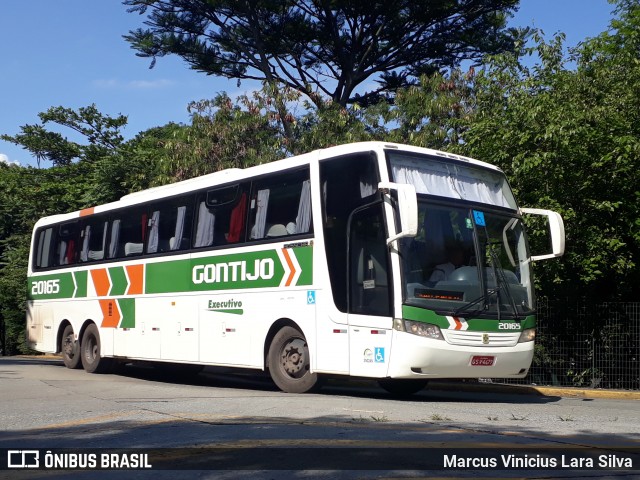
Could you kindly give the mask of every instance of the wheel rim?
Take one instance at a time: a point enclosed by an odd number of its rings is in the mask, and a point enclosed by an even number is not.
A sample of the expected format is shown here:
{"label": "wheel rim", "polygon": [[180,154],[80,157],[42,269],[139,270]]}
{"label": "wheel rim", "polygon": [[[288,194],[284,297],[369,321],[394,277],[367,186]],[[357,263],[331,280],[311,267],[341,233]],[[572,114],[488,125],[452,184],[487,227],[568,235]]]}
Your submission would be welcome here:
{"label": "wheel rim", "polygon": [[66,337],[65,337],[63,345],[63,349],[64,355],[70,359],[73,359],[75,356],[75,351],[76,347],[73,334],[70,334]]}
{"label": "wheel rim", "polygon": [[295,338],[290,340],[283,346],[280,357],[280,365],[283,371],[291,378],[301,378],[307,371],[307,366],[306,343],[303,339]]}
{"label": "wheel rim", "polygon": [[89,363],[93,363],[97,356],[99,355],[98,346],[96,338],[92,335],[87,338],[87,346],[85,350],[85,358]]}

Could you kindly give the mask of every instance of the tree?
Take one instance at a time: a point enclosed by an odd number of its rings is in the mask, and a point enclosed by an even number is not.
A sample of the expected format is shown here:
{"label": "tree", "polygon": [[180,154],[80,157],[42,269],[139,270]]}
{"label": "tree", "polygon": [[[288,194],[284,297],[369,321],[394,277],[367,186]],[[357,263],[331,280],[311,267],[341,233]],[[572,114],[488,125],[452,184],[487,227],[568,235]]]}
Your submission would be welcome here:
{"label": "tree", "polygon": [[84,206],[83,195],[87,188],[89,163],[74,163],[45,169],[27,167],[0,165],[0,323],[4,326],[6,333],[6,341],[3,347],[3,354],[26,353],[25,336],[25,314],[27,294],[27,266],[31,235],[34,223],[40,217],[57,213],[76,210]]}
{"label": "tree", "polygon": [[[120,133],[120,129],[127,125],[127,117],[122,115],[115,117],[101,114],[94,104],[77,110],[61,107],[53,107],[46,111],[39,114],[41,124],[21,126],[22,133],[12,136],[4,134],[0,135],[0,139],[19,145],[30,152],[36,158],[39,168],[42,161],[50,161],[55,165],[67,165],[75,160],[94,161],[112,152],[123,144],[124,139]],[[71,141],[60,133],[46,129],[46,125],[50,123],[66,128],[83,137],[88,143],[82,144]]]}
{"label": "tree", "polygon": [[[286,156],[284,134],[280,129],[282,125],[274,105],[276,96],[281,97],[280,93],[276,94],[268,89],[254,92],[251,96],[245,95],[240,96],[235,103],[224,93],[218,95],[213,99],[192,102],[188,108],[191,115],[191,124],[174,129],[163,139],[158,175],[154,182],[162,184],[174,182],[214,172],[228,168],[242,168],[279,159]],[[295,121],[292,115],[287,113],[291,125]]]}
{"label": "tree", "polygon": [[[300,92],[320,107],[323,96],[342,106],[356,102],[366,104],[377,100],[380,95],[391,96],[398,88],[415,83],[421,75],[456,66],[464,59],[478,60],[482,55],[513,49],[515,40],[526,36],[526,30],[505,29],[505,18],[516,9],[518,0],[391,0],[383,2],[324,0],[149,0],[124,0],[130,11],[147,16],[145,29],[137,29],[124,36],[139,56],[152,58],[152,67],[156,58],[171,54],[180,55],[193,69],[206,73],[240,80],[247,79],[266,81],[270,85],[282,84]],[[372,78],[378,86],[367,86],[363,85]]]}
{"label": "tree", "polygon": [[[154,169],[156,158],[152,158],[152,142],[148,138],[144,144],[145,131],[129,142],[125,141],[121,131],[127,125],[127,117],[123,115],[111,116],[101,113],[94,104],[76,110],[59,106],[38,114],[41,123],[33,125],[25,125],[21,127],[21,133],[13,136],[0,134],[0,138],[21,146],[35,156],[39,167],[45,162],[51,162],[54,167],[71,165],[75,162],[83,164],[84,174],[88,177],[83,190],[77,200],[87,206],[113,201],[128,193],[149,187],[154,179],[155,173]],[[62,129],[70,132],[78,141],[73,141],[58,131]],[[139,148],[142,142],[145,148]]]}
{"label": "tree", "polygon": [[[567,235],[567,253],[561,260],[540,263],[544,289],[548,294],[583,295],[604,299],[638,299],[640,279],[640,183],[637,171],[640,154],[640,40],[640,6],[636,1],[618,1],[617,16],[609,31],[584,42],[565,59],[561,36],[546,44],[541,38],[531,51],[541,60],[534,67],[526,67],[515,57],[507,55],[492,58],[486,69],[477,75],[475,96],[477,111],[456,150],[498,164],[505,170],[520,202],[526,206],[541,206],[559,211],[565,219]],[[543,233],[533,225],[533,242],[539,241]],[[568,69],[566,61],[574,63],[576,67]]]}
{"label": "tree", "polygon": [[[504,169],[521,206],[549,208],[561,212],[565,221],[568,251],[561,259],[536,264],[536,276],[541,293],[552,297],[583,296],[600,299],[636,299],[640,291],[640,182],[637,171],[640,143],[640,5],[633,0],[620,0],[610,30],[584,42],[574,50],[565,53],[562,34],[547,42],[536,32],[533,45],[523,51],[534,60],[528,63],[516,54],[505,53],[487,58],[482,68],[464,74],[458,70],[422,78],[419,84],[398,91],[394,103],[383,115],[390,129],[386,138],[394,141],[447,150],[490,162]],[[534,251],[547,250],[548,236],[543,224],[531,221],[529,227]]]}

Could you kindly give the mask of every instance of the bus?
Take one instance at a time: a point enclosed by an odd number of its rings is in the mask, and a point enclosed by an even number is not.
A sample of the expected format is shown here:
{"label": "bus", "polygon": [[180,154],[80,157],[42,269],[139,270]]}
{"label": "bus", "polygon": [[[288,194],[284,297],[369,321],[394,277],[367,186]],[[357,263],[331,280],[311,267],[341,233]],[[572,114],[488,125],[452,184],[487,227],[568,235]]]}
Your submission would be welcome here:
{"label": "bus", "polygon": [[[67,368],[83,368],[89,373],[111,371],[115,365],[138,361],[232,367],[266,371],[283,392],[304,393],[319,385],[319,377],[340,376],[376,379],[383,388],[395,394],[414,394],[435,378],[524,378],[532,362],[536,325],[532,262],[564,254],[564,228],[561,216],[550,210],[519,208],[503,171],[485,162],[434,150],[381,142],[364,142],[337,146],[244,169],[230,169],[127,195],[112,203],[40,219],[34,226],[28,270],[27,340],[36,351],[61,354]],[[531,256],[522,215],[543,217],[549,238],[549,251]]]}

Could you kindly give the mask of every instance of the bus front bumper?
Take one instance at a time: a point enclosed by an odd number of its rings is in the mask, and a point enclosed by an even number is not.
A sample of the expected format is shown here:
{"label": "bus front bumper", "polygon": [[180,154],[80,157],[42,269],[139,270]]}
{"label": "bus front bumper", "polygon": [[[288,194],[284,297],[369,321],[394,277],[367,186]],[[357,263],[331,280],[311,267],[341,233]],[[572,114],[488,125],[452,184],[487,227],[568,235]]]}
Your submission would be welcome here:
{"label": "bus front bumper", "polygon": [[436,340],[393,330],[392,353],[389,364],[388,376],[394,378],[523,378],[527,373],[532,361],[534,349],[534,341],[519,343],[511,347],[483,347],[454,345],[442,340]]}

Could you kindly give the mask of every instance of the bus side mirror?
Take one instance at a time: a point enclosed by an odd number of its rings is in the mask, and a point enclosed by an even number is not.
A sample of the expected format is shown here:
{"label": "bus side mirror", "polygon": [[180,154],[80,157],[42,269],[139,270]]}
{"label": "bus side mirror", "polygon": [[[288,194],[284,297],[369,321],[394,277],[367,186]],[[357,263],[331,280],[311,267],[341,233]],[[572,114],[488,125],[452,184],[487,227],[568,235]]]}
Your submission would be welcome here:
{"label": "bus side mirror", "polygon": [[399,224],[400,232],[392,235],[387,239],[387,246],[398,239],[406,237],[412,237],[417,234],[418,220],[417,193],[414,186],[407,184],[401,184],[389,182],[380,182],[378,185],[378,190],[388,195],[393,190],[397,192],[397,201]]}
{"label": "bus side mirror", "polygon": [[552,253],[548,254],[531,256],[531,260],[535,261],[558,257],[563,255],[565,250],[565,235],[564,224],[561,216],[556,212],[550,210],[529,208],[520,208],[522,213],[542,216],[546,216],[549,225],[549,229],[551,236]]}

